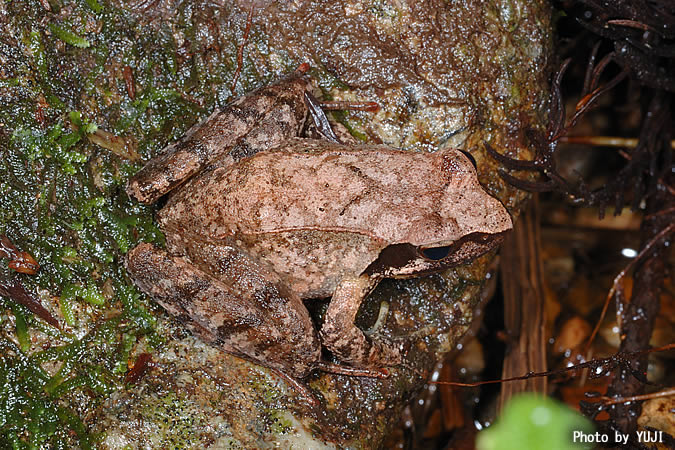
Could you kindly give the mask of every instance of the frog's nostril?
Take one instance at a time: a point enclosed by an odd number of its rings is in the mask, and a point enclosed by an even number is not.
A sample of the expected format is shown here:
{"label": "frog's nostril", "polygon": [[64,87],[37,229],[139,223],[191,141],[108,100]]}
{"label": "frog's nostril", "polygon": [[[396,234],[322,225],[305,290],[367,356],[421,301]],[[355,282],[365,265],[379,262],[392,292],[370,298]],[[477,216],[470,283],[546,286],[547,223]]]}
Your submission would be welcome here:
{"label": "frog's nostril", "polygon": [[450,249],[448,245],[443,247],[437,247],[421,249],[421,252],[424,257],[430,260],[436,261],[441,260],[448,256]]}

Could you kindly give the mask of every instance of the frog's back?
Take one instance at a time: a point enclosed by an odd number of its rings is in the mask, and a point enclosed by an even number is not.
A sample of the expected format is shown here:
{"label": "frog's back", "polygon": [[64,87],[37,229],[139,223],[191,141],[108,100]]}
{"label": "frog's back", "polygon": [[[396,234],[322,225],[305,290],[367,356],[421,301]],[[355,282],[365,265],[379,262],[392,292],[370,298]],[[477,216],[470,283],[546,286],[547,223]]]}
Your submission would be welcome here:
{"label": "frog's back", "polygon": [[184,228],[203,236],[218,239],[228,236],[258,235],[307,230],[359,234],[388,243],[410,242],[416,245],[424,244],[425,235],[420,235],[419,228],[422,221],[430,236],[459,236],[462,232],[454,221],[442,215],[449,188],[453,183],[461,185],[464,177],[458,175],[456,180],[448,178],[442,151],[435,154],[400,151],[381,146],[363,146],[355,149],[322,141],[294,140],[282,148],[258,154],[235,165],[203,174],[171,198],[161,215]]}

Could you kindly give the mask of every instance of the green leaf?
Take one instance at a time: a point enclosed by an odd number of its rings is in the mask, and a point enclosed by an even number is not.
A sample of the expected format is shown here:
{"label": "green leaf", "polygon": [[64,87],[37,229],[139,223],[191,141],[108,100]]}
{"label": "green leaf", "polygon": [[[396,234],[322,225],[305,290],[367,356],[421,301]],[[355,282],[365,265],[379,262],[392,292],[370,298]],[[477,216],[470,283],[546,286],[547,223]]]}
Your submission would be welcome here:
{"label": "green leaf", "polygon": [[85,287],[72,283],[68,283],[61,292],[61,299],[62,305],[64,300],[67,302],[79,297],[91,304],[95,306],[100,306],[105,304],[105,298],[96,285],[92,283],[89,284]]}
{"label": "green leaf", "polygon": [[25,315],[24,314],[20,307],[12,308],[15,318],[16,334],[22,351],[27,352],[30,348],[31,344],[30,339],[28,332],[28,328]]}
{"label": "green leaf", "polygon": [[42,45],[40,33],[34,31],[29,34],[29,47],[34,60],[36,64],[37,70],[43,80],[46,80],[48,76],[47,67],[47,61],[44,50],[44,46]]}
{"label": "green leaf", "polygon": [[96,13],[99,13],[103,11],[103,6],[100,5],[97,1],[98,0],[86,0],[87,5]]}
{"label": "green leaf", "polygon": [[67,324],[72,327],[75,326],[75,318],[74,314],[70,300],[68,296],[61,296],[59,301],[60,307],[61,312]]}
{"label": "green leaf", "polygon": [[88,40],[78,35],[71,31],[58,26],[54,24],[49,24],[49,28],[54,35],[61,40],[73,46],[80,48],[87,48],[91,45]]}
{"label": "green leaf", "polygon": [[91,304],[97,306],[102,306],[105,302],[105,298],[98,288],[95,284],[89,284],[86,289],[82,293],[82,298]]}
{"label": "green leaf", "polygon": [[563,450],[588,448],[588,444],[574,442],[574,431],[580,431],[586,433],[593,433],[593,426],[586,418],[563,404],[548,397],[539,396],[532,394],[523,394],[513,398],[506,406],[495,424],[489,428],[479,433],[476,442],[476,447],[481,450],[518,450],[522,449],[537,450]]}

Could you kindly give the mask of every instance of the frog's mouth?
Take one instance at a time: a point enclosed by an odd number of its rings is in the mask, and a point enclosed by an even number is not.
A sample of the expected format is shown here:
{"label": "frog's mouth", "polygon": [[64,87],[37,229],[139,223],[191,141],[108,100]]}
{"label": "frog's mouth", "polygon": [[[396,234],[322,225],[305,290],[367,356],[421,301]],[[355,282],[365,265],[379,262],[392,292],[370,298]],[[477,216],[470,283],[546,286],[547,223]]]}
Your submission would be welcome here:
{"label": "frog's mouth", "polygon": [[393,244],[383,249],[377,259],[370,264],[366,270],[368,274],[380,274],[386,277],[395,277],[399,278],[414,277],[469,262],[495,248],[501,244],[508,230],[497,233],[485,233],[477,232],[469,234],[447,245],[434,247],[415,246],[409,243]]}

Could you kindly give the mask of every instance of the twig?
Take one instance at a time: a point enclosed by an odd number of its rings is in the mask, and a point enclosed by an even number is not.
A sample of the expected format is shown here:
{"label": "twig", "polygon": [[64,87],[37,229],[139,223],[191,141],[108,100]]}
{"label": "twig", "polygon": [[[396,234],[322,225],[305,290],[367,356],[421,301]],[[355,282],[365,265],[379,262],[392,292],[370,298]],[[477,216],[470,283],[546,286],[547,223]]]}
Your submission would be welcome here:
{"label": "twig", "polygon": [[254,8],[254,2],[252,2],[248,13],[246,26],[244,32],[241,43],[239,46],[237,53],[237,67],[233,79],[231,86],[231,91],[234,96],[235,88],[243,66],[243,56],[244,48],[247,42],[252,23]]}
{"label": "twig", "polygon": [[[502,379],[494,380],[489,380],[471,383],[436,381],[428,381],[429,384],[449,385],[467,387],[475,387],[483,385],[525,380],[534,377],[540,377],[564,374],[569,372],[587,368],[594,369],[590,378],[597,378],[601,376],[618,365],[630,362],[632,358],[650,353],[671,350],[675,348],[675,344],[668,344],[668,345],[656,348],[652,348],[634,352],[619,352],[609,357],[591,360],[585,362],[559,369],[549,371],[537,372],[529,372],[524,375]],[[599,370],[604,366],[609,366],[607,369]]]}
{"label": "twig", "polygon": [[611,405],[615,404],[633,402],[654,399],[654,398],[669,397],[675,395],[675,388],[669,388],[661,391],[648,394],[638,395],[633,396],[625,397],[612,398],[604,396],[600,397],[605,405]]}
{"label": "twig", "polygon": [[[544,180],[531,181],[519,179],[500,169],[500,176],[515,187],[529,191],[540,192],[555,191],[566,195],[576,203],[588,206],[598,206],[600,219],[604,216],[605,210],[613,200],[616,216],[626,207],[624,200],[628,192],[632,198],[631,209],[636,210],[650,188],[659,180],[667,189],[671,189],[670,185],[663,181],[670,170],[670,145],[659,146],[655,137],[668,130],[670,115],[665,98],[654,97],[644,117],[642,128],[634,151],[625,157],[628,161],[610,181],[600,188],[591,190],[583,179],[573,185],[557,170],[556,155],[559,139],[568,132],[578,119],[594,105],[600,95],[615,86],[630,74],[625,69],[602,87],[598,87],[600,78],[604,70],[614,57],[612,53],[604,57],[593,70],[590,69],[597,56],[592,52],[584,84],[584,90],[583,97],[577,105],[576,111],[568,125],[564,124],[565,110],[560,88],[562,76],[569,64],[569,60],[565,61],[553,80],[551,98],[551,116],[547,130],[547,136],[533,131],[529,139],[535,150],[535,158],[529,162],[508,157],[497,152],[489,145],[485,144],[488,154],[508,169],[540,172]],[[670,137],[664,142],[671,143]]]}
{"label": "twig", "polygon": [[643,23],[632,20],[624,20],[617,19],[613,20],[608,20],[606,23],[611,25],[615,25],[633,28],[645,31],[654,31],[653,28]]}
{"label": "twig", "polygon": [[[595,327],[588,340],[585,347],[584,354],[587,354],[591,345],[597,334],[606,314],[610,300],[619,289],[619,285],[625,276],[637,263],[642,260],[647,253],[653,248],[656,243],[675,229],[675,222],[662,230],[648,242],[635,258],[615,277],[611,288],[607,295],[600,317],[597,322]],[[617,306],[617,315],[619,314],[620,308]]]}
{"label": "twig", "polygon": [[379,111],[380,107],[377,102],[367,101],[363,102],[341,101],[321,101],[320,104],[322,109],[327,110],[349,110],[360,111],[375,112]]}
{"label": "twig", "polygon": [[[542,371],[547,369],[546,348],[544,284],[541,249],[541,219],[538,198],[535,194],[529,205],[523,211],[512,232],[505,240],[502,247],[500,269],[504,303],[504,327],[508,336],[513,336],[508,345],[502,368],[502,377],[506,378],[529,370]],[[547,379],[538,377],[522,382],[502,386],[498,402],[498,410],[502,410],[513,396],[522,392],[533,392],[544,394],[547,390]]]}
{"label": "twig", "polygon": [[[638,138],[626,138],[611,136],[561,136],[559,141],[562,143],[576,144],[580,144],[593,146],[614,147],[635,148],[638,144]],[[675,140],[671,140],[670,144],[672,149],[675,149]]]}

